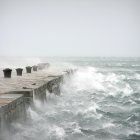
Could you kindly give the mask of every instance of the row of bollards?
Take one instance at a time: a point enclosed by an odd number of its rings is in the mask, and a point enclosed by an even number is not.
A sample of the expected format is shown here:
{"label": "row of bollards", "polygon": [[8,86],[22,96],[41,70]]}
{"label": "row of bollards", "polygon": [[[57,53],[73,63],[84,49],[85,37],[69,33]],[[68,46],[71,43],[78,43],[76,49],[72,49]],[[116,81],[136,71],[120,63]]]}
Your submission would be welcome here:
{"label": "row of bollards", "polygon": [[[3,70],[4,74],[4,78],[11,78],[12,69],[7,68]],[[26,70],[27,73],[31,73],[33,67],[33,71],[37,71],[38,67],[39,66],[34,65],[36,66],[34,66],[30,67],[32,66],[28,66],[27,65]],[[23,69],[22,68],[18,68],[16,69],[17,75],[18,76],[22,76]]]}

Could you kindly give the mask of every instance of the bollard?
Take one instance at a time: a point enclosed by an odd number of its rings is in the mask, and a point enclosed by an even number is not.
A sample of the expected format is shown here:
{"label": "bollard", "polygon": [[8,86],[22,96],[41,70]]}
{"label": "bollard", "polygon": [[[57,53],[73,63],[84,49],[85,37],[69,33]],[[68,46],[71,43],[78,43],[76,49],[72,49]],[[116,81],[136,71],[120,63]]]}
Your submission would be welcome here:
{"label": "bollard", "polygon": [[33,71],[37,71],[37,67],[39,66],[34,65],[33,67]]}
{"label": "bollard", "polygon": [[7,68],[3,70],[4,74],[4,78],[11,78],[11,75],[12,69]]}
{"label": "bollard", "polygon": [[26,70],[27,73],[31,73],[31,71],[32,67],[28,66],[27,65]]}
{"label": "bollard", "polygon": [[16,69],[17,75],[18,76],[22,76],[22,72],[24,70],[22,68],[18,68]]}

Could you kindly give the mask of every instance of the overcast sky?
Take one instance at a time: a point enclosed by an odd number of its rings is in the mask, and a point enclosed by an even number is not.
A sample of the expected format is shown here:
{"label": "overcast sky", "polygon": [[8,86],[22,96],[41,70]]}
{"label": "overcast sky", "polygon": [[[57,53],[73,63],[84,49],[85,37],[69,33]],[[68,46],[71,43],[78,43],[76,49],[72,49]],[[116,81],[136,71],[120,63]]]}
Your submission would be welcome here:
{"label": "overcast sky", "polygon": [[0,0],[0,56],[67,56],[133,56],[135,57],[140,56],[140,0]]}

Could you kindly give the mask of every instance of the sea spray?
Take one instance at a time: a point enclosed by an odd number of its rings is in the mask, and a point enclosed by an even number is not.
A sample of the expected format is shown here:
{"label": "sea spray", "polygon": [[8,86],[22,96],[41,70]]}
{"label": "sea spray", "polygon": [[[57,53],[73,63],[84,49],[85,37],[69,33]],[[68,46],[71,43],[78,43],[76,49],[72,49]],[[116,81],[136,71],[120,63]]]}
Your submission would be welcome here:
{"label": "sea spray", "polygon": [[[122,140],[127,139],[140,140],[140,114],[139,103],[140,105],[139,82],[140,82],[139,75],[134,66],[129,65],[130,60],[124,61],[122,59],[113,61],[113,59],[100,59],[100,63],[96,58],[90,59],[84,59],[84,63],[80,58],[75,60],[73,59],[68,61],[67,63],[78,64],[76,72],[69,76],[64,77],[63,82],[60,86],[61,92],[60,96],[56,96],[52,94],[47,93],[47,101],[43,103],[35,99],[35,108],[29,107],[27,111],[28,115],[28,119],[24,123],[14,122],[12,125],[14,132],[10,133],[10,139],[13,140],[17,139],[20,140],[39,140],[37,139],[46,140],[72,140],[70,139],[79,140]],[[136,64],[140,62],[135,59],[134,63]]]}

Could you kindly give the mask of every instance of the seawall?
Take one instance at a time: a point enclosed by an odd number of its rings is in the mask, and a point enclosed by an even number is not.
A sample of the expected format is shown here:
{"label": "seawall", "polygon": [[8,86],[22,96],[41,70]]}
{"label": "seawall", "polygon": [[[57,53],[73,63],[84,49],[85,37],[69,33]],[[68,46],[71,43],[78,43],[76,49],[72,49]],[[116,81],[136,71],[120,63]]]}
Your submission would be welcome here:
{"label": "seawall", "polygon": [[4,79],[2,75],[0,75],[0,133],[4,126],[11,124],[9,123],[15,120],[22,120],[26,119],[26,109],[30,106],[28,105],[33,105],[33,100],[37,99],[42,101],[46,100],[46,92],[49,91],[49,93],[53,93],[57,95],[61,94],[60,93],[60,89],[59,87],[64,75],[67,73],[65,72],[49,72],[45,70],[41,70],[43,71],[34,72],[30,74],[25,73],[24,72],[22,77],[16,76],[16,72],[10,79],[5,78]]}

